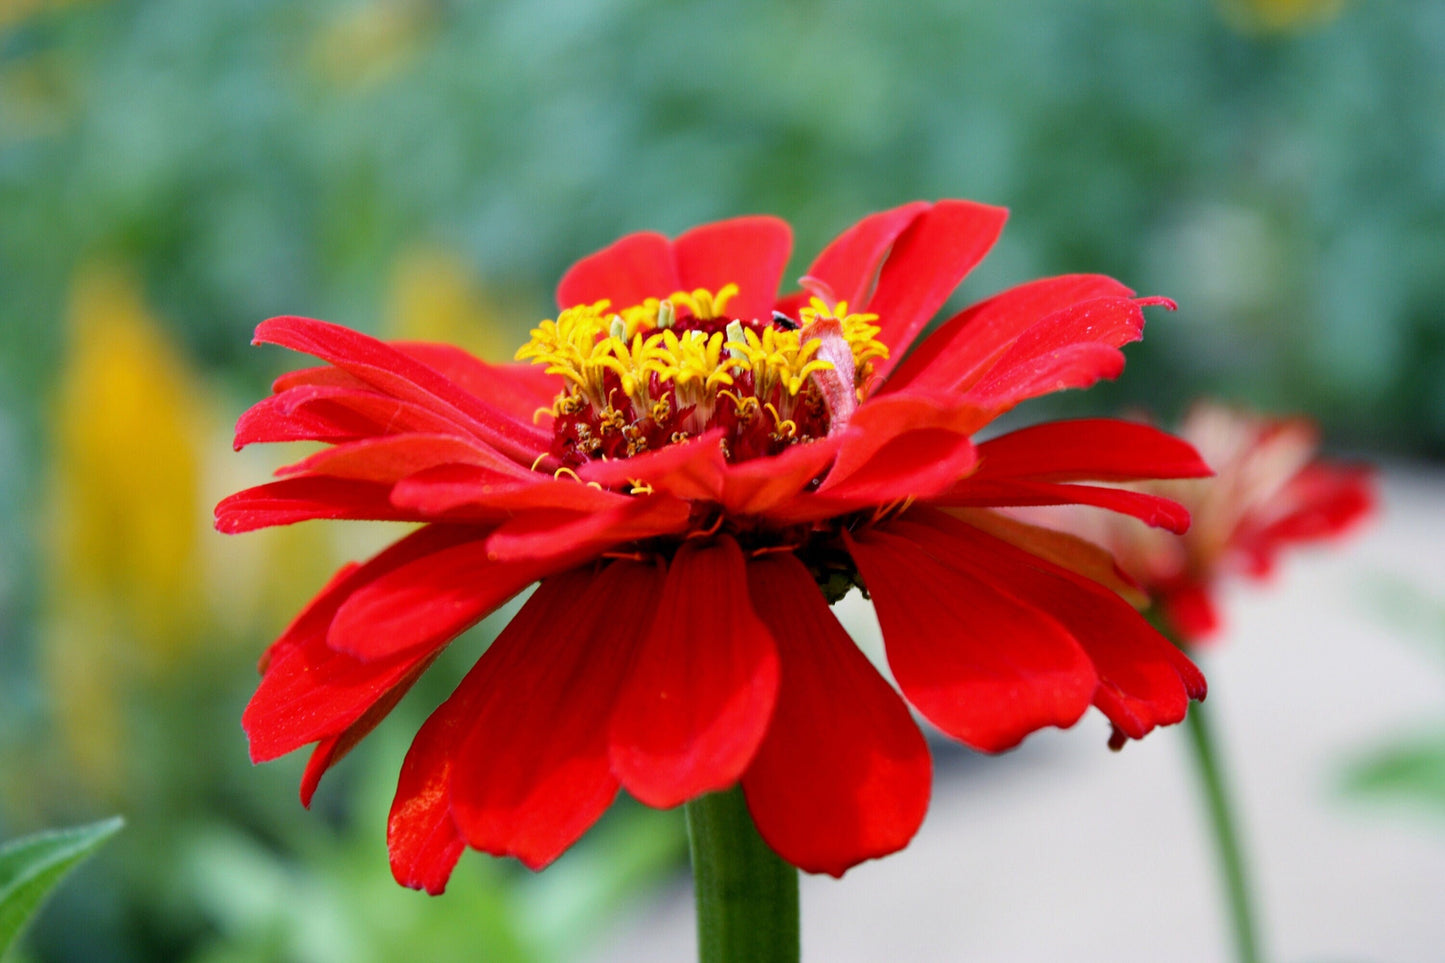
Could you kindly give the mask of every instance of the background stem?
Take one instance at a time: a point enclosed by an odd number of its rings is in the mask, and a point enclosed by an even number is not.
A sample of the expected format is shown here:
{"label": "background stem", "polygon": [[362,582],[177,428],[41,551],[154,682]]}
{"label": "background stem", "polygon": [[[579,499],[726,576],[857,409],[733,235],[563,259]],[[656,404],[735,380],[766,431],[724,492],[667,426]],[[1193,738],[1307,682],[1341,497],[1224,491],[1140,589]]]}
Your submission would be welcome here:
{"label": "background stem", "polygon": [[1227,896],[1237,956],[1240,963],[1260,963],[1261,959],[1250,887],[1247,876],[1232,802],[1226,786],[1209,712],[1204,704],[1196,703],[1190,707],[1185,726],[1189,734],[1193,755],[1211,822],[1217,856]]}
{"label": "background stem", "polygon": [[685,806],[696,895],[699,960],[703,963],[796,963],[800,956],[798,871],[775,854],[757,833],[739,786],[727,791],[709,794],[688,802]]}

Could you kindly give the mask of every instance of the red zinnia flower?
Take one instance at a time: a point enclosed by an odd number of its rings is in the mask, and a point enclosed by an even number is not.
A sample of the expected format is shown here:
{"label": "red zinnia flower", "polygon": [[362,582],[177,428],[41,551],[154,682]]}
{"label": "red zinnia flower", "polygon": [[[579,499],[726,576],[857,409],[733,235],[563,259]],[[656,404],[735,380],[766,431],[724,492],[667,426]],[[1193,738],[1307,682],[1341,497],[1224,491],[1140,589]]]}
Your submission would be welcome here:
{"label": "red zinnia flower", "polygon": [[1371,472],[1366,467],[1333,463],[1317,458],[1318,436],[1314,425],[1302,418],[1271,418],[1203,401],[1193,407],[1180,426],[1180,435],[1193,444],[1217,473],[1214,478],[1149,483],[1130,487],[1177,500],[1191,512],[1193,525],[1185,535],[1171,535],[1113,516],[1071,511],[1060,525],[1108,548],[1184,642],[1198,643],[1220,626],[1213,595],[1218,579],[1234,571],[1261,579],[1272,571],[1277,554],[1290,543],[1313,541],[1339,535],[1371,512],[1374,502]]}
{"label": "red zinnia flower", "polygon": [[283,317],[262,323],[255,340],[311,353],[332,365],[288,374],[238,422],[236,444],[303,439],[332,443],[272,483],[233,495],[217,507],[217,526],[228,533],[313,518],[391,519],[427,523],[365,564],[345,567],[270,649],[244,722],[256,761],[316,743],[302,786],[307,801],[324,771],[381,720],[448,641],[535,581],[541,585],[418,735],[404,765],[388,831],[394,873],[403,884],[440,892],[465,845],[543,867],[596,821],[622,786],[646,804],[665,808],[740,782],[760,833],[788,862],[830,874],[903,847],[922,822],[930,790],[930,754],[904,703],[854,646],[827,606],[857,583],[875,600],[893,673],[907,700],[945,732],[980,750],[1003,751],[1042,726],[1071,726],[1092,703],[1132,738],[1183,718],[1189,700],[1205,694],[1200,672],[1112,591],[1074,571],[1112,578],[1112,561],[1082,541],[1008,520],[983,506],[1087,503],[1182,531],[1188,515],[1168,499],[1075,481],[1198,476],[1208,471],[1191,447],[1150,427],[1102,419],[1044,424],[974,446],[969,435],[1024,399],[1118,375],[1122,345],[1141,336],[1144,300],[1105,276],[1063,276],[1016,287],[959,313],[907,357],[907,348],[1000,233],[1005,211],[968,202],[914,203],[868,217],[834,240],[809,269],[804,292],[774,299],[792,242],[785,222],[757,216],[701,226],[676,238],[636,233],[577,263],[560,282],[558,318],[543,322],[517,356],[539,365],[490,365],[445,345],[387,344],[321,321]]}

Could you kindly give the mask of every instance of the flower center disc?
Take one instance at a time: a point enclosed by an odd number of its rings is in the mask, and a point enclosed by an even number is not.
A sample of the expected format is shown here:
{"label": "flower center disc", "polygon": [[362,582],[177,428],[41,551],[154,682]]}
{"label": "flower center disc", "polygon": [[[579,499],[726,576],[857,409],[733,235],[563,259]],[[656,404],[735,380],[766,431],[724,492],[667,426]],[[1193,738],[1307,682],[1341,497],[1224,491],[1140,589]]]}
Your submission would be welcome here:
{"label": "flower center disc", "polygon": [[874,358],[887,358],[887,348],[877,340],[876,315],[849,314],[845,301],[831,305],[815,296],[795,320],[777,311],[768,320],[731,317],[725,309],[739,289],[731,283],[716,291],[680,292],[615,311],[607,300],[572,307],[541,323],[515,357],[543,365],[566,382],[553,405],[554,435],[550,453],[564,466],[574,468],[590,460],[626,458],[721,429],[725,457],[734,462],[779,453],[788,447],[841,431],[868,387]]}

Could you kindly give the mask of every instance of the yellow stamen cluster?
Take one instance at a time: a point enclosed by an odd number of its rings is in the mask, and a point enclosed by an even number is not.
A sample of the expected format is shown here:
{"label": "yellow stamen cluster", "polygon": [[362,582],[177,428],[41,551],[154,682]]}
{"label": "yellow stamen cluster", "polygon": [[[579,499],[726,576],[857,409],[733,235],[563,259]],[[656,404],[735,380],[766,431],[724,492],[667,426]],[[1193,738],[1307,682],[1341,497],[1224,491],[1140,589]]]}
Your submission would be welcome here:
{"label": "yellow stamen cluster", "polygon": [[833,363],[814,358],[821,343],[817,338],[803,342],[799,330],[785,330],[769,327],[762,329],[761,334],[738,324],[728,332],[734,338],[725,343],[735,360],[753,372],[757,396],[765,398],[772,397],[776,388],[782,388],[789,396],[796,396],[810,375],[816,371],[833,369]]}
{"label": "yellow stamen cluster", "polygon": [[[565,309],[554,319],[542,320],[515,358],[541,364],[568,383],[551,410],[555,416],[582,415],[599,432],[637,430],[639,440],[645,423],[678,429],[683,436],[705,429],[721,399],[729,401],[738,420],[748,422],[766,411],[780,439],[793,438],[795,408],[812,374],[834,369],[834,362],[817,357],[823,338],[809,335],[809,327],[819,322],[836,321],[854,357],[855,385],[862,395],[872,359],[886,357],[888,349],[875,338],[879,331],[874,315],[848,313],[845,302],[831,307],[817,297],[800,312],[800,326],[785,327],[781,321],[727,320],[726,307],[739,290],[731,283],[715,293],[706,290],[682,291],[615,311],[607,300]],[[672,421],[674,413],[691,412],[681,423]],[[629,444],[628,452],[646,446]]]}
{"label": "yellow stamen cluster", "polygon": [[564,399],[580,396],[598,409],[606,406],[604,374],[631,359],[627,346],[606,314],[610,302],[603,300],[590,305],[580,305],[563,310],[556,319],[543,320],[531,333],[531,340],[515,354],[516,360],[528,360],[547,365],[545,372],[561,376],[569,382],[571,390],[558,399],[558,406],[562,405]]}
{"label": "yellow stamen cluster", "polygon": [[648,298],[640,304],[624,308],[619,315],[625,324],[624,335],[629,339],[639,332],[670,328],[674,325],[678,307],[686,308],[694,318],[706,320],[722,317],[728,303],[739,291],[737,285],[729,283],[715,293],[704,289],[674,292],[665,299]]}

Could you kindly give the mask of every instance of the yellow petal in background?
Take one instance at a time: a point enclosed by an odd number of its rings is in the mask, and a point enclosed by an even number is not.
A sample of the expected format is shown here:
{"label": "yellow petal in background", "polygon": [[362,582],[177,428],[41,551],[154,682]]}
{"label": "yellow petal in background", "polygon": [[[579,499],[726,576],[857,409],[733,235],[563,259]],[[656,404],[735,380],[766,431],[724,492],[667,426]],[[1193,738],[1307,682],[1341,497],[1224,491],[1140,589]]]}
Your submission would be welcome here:
{"label": "yellow petal in background", "polygon": [[[42,51],[0,61],[0,148],[32,139],[56,135],[62,132],[78,111],[80,80],[74,61],[52,51]],[[4,15],[0,13],[0,31],[5,30]]]}
{"label": "yellow petal in background", "polygon": [[395,340],[443,342],[460,346],[483,358],[510,358],[511,348],[501,340],[507,329],[498,324],[497,313],[466,264],[454,254],[435,246],[420,245],[403,252],[394,265],[384,335]]}
{"label": "yellow petal in background", "polygon": [[206,435],[199,389],[145,307],[135,278],[113,267],[83,269],[72,285],[68,345],[55,399],[48,511],[41,539],[47,557],[46,604],[42,661],[63,737],[96,786],[115,785],[123,720],[121,707],[128,684],[140,673],[157,674],[178,661],[198,642],[201,627],[199,541],[205,510],[199,498],[199,449]]}
{"label": "yellow petal in background", "polygon": [[1343,7],[1343,0],[1220,0],[1227,20],[1245,33],[1282,33],[1305,28],[1333,18]]}
{"label": "yellow petal in background", "polygon": [[369,0],[345,9],[326,23],[313,39],[310,52],[313,68],[319,76],[336,87],[357,90],[383,82],[401,72],[416,56],[424,45],[436,18],[436,4],[430,0]]}
{"label": "yellow petal in background", "polygon": [[85,0],[0,0],[0,29],[17,25],[38,14],[79,4]]}

